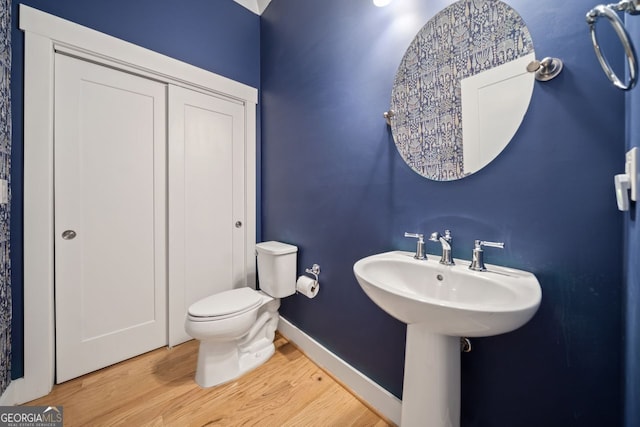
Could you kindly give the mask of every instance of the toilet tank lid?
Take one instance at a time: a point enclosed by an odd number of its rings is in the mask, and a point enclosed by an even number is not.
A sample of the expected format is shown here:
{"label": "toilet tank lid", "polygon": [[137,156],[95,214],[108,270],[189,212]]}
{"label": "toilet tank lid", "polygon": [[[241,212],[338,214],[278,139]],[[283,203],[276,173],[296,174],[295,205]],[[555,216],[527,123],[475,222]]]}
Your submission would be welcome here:
{"label": "toilet tank lid", "polygon": [[274,255],[281,255],[293,253],[297,252],[298,248],[296,246],[276,241],[267,241],[267,242],[256,243],[256,249],[258,253],[262,253]]}

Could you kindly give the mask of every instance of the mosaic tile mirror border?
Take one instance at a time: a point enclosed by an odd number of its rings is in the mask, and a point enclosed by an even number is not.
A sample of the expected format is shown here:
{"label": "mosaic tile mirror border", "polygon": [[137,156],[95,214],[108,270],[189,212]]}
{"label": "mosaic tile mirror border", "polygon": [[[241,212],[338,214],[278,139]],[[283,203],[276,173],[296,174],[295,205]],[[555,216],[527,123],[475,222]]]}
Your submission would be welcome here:
{"label": "mosaic tile mirror border", "polygon": [[391,127],[396,146],[404,161],[417,173],[432,180],[446,181],[464,178],[463,156],[461,80],[534,52],[533,43],[528,29],[520,16],[513,8],[498,0],[460,0],[439,12],[421,29],[408,48],[400,64],[394,82],[391,99],[391,109],[394,113]]}

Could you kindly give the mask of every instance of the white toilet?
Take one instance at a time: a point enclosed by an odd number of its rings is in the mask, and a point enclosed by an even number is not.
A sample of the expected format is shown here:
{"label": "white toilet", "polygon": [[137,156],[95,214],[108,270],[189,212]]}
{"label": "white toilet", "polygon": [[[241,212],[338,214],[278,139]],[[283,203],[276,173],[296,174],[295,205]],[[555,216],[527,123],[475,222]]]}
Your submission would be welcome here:
{"label": "white toilet", "polygon": [[200,342],[195,381],[202,387],[210,387],[230,381],[265,362],[274,354],[275,348],[273,342],[279,318],[278,311],[281,298],[294,294],[296,290],[296,265],[297,247],[280,242],[270,241],[256,244],[258,275],[261,290],[257,291],[247,287],[229,290],[209,296],[196,302],[189,307],[185,322],[185,331]]}

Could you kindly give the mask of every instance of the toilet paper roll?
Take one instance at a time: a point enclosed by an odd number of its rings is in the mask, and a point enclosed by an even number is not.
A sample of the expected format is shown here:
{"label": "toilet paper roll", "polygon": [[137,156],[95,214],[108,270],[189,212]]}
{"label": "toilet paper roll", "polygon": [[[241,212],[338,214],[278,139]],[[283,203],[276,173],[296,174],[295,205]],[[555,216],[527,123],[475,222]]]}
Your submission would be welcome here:
{"label": "toilet paper roll", "polygon": [[296,291],[304,295],[309,298],[314,298],[317,294],[319,290],[319,282],[315,281],[316,280],[307,276],[301,276],[297,278],[296,287]]}

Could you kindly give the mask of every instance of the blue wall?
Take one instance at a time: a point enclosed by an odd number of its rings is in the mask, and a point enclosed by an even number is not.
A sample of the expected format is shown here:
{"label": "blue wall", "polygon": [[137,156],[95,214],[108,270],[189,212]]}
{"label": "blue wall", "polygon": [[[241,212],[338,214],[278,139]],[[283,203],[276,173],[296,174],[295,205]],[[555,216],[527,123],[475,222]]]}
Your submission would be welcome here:
{"label": "blue wall", "polygon": [[[274,0],[261,19],[231,1],[190,0],[183,2],[141,0],[131,1],[30,0],[24,3],[259,88],[262,82],[262,210],[263,240],[278,239],[300,246],[299,271],[315,262],[322,265],[322,291],[314,301],[297,296],[283,300],[282,315],[396,395],[401,395],[405,327],[376,308],[360,290],[350,268],[362,256],[393,249],[412,250],[413,243],[402,238],[402,232],[452,229],[455,237],[454,257],[469,259],[473,239],[506,240],[507,250],[487,252],[487,261],[528,270],[537,274],[543,289],[543,303],[536,317],[522,329],[506,335],[473,340],[474,352],[463,355],[463,426],[596,426],[621,424],[622,378],[621,321],[623,289],[627,308],[626,353],[627,427],[640,417],[637,389],[640,369],[632,354],[640,352],[640,331],[635,320],[640,282],[635,264],[640,238],[634,212],[627,224],[627,288],[622,287],[622,215],[616,211],[611,182],[613,174],[620,172],[624,146],[623,95],[611,87],[596,64],[583,17],[591,2],[510,0],[528,25],[539,57],[554,55],[565,60],[565,72],[553,82],[536,85],[531,107],[521,128],[508,148],[488,167],[463,181],[435,183],[414,174],[401,160],[380,114],[387,109],[395,70],[412,37],[427,20],[451,1],[398,0],[388,8],[374,8],[369,0],[325,1]],[[22,376],[22,289],[22,83],[23,39],[14,2],[12,94],[13,98],[12,247],[14,314],[14,377]],[[640,104],[632,95],[628,111],[638,111]],[[617,42],[604,35],[604,49]],[[630,125],[630,136],[640,130]]]}
{"label": "blue wall", "polygon": [[[260,17],[230,0],[189,0],[180,2],[165,0],[56,0],[29,0],[22,3],[85,26],[128,41],[257,88],[260,83]],[[22,309],[23,293],[22,257],[23,173],[23,91],[24,35],[18,28],[19,17],[17,0],[13,5],[13,25],[12,42],[13,54],[12,87],[13,115],[11,247],[13,299],[14,313],[12,378],[23,376],[23,313]]]}
{"label": "blue wall", "polygon": [[[623,168],[624,138],[624,95],[609,84],[594,56],[584,18],[590,1],[508,0],[528,24],[538,57],[560,56],[566,67],[556,80],[536,85],[527,117],[510,145],[492,164],[474,175],[455,182],[433,182],[416,175],[402,162],[381,114],[388,109],[394,74],[406,47],[423,24],[450,1],[397,0],[386,8],[375,8],[370,0],[328,1],[273,0],[261,19],[262,149],[262,237],[299,245],[299,272],[314,263],[322,265],[322,290],[313,301],[297,296],[282,300],[282,315],[397,396],[401,396],[405,326],[379,310],[361,291],[352,273],[352,263],[366,255],[396,249],[412,250],[415,243],[402,237],[404,231],[433,232],[450,228],[454,235],[454,257],[470,259],[474,238],[507,242],[505,251],[487,250],[486,261],[535,272],[543,289],[542,305],[533,320],[522,328],[506,335],[473,340],[474,351],[462,357],[462,426],[617,426],[622,422],[622,216],[616,209],[611,177]],[[603,30],[600,40],[607,52],[621,55],[616,40]],[[429,252],[438,253],[438,247],[428,246]]]}
{"label": "blue wall", "polygon": [[[625,402],[624,423],[625,427],[638,427],[640,423],[640,356],[640,270],[637,263],[640,258],[640,228],[637,205],[632,207],[630,214],[624,214],[625,220],[625,285],[624,301],[626,336],[624,349],[625,361],[624,385],[625,391]],[[626,116],[627,124],[627,148],[640,146],[640,123],[638,119],[640,115],[640,85],[630,91],[627,100]],[[640,18],[632,16],[626,16],[626,25],[632,40],[640,40]],[[636,49],[638,45],[636,41]]]}

